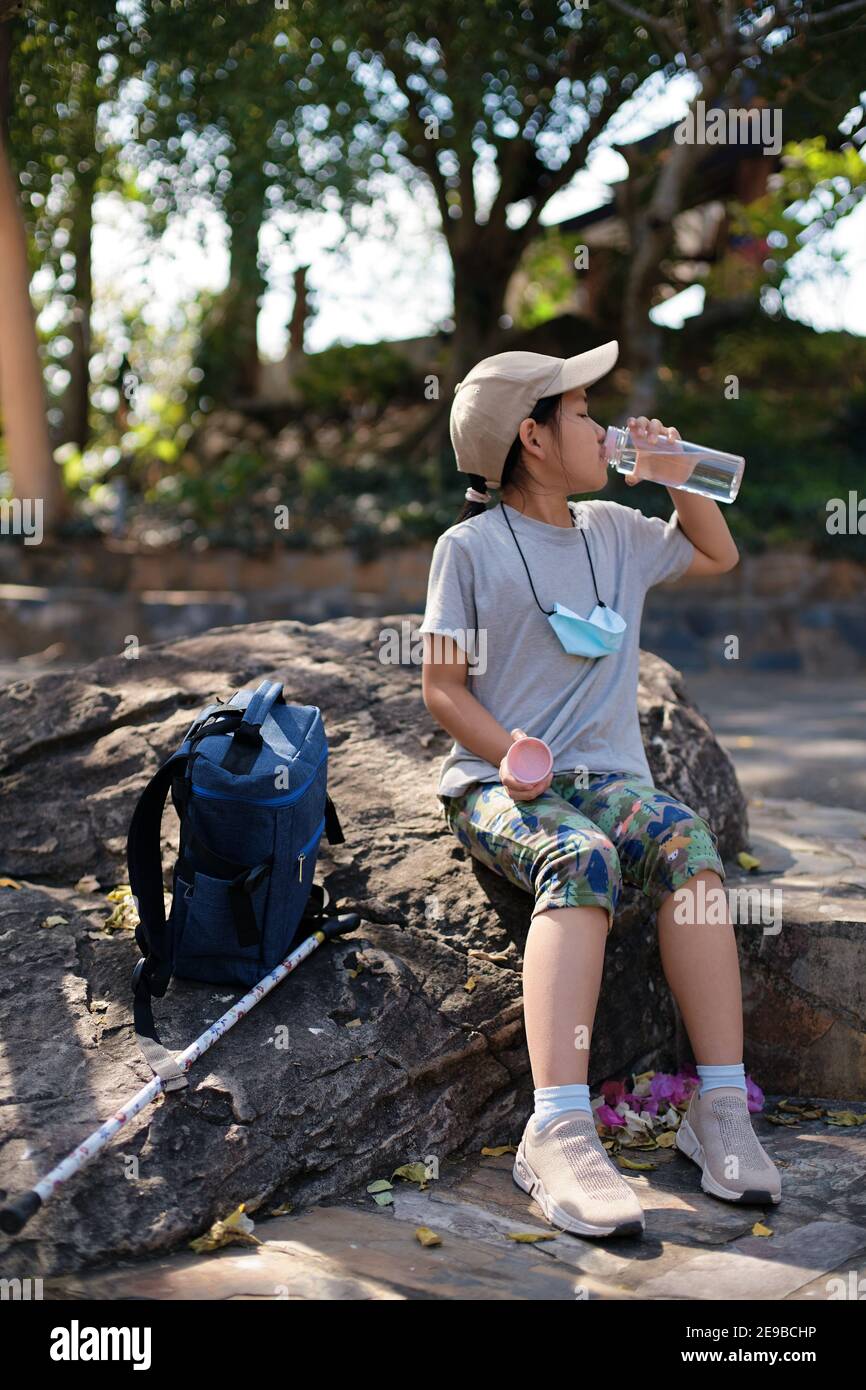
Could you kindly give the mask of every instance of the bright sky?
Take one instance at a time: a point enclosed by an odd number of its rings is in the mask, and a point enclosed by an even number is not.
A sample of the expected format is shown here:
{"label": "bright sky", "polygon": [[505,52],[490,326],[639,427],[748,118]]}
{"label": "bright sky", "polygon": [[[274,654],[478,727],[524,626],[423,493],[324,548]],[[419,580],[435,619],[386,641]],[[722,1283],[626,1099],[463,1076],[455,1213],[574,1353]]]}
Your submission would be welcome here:
{"label": "bright sky", "polygon": [[[433,197],[425,188],[410,194],[395,178],[383,181],[382,196],[369,214],[363,235],[351,234],[343,250],[334,249],[344,230],[342,220],[334,214],[307,214],[292,227],[290,243],[276,226],[264,230],[262,246],[271,261],[268,290],[259,320],[259,343],[265,358],[279,358],[284,351],[292,305],[292,269],[308,264],[308,283],[315,295],[315,314],[308,325],[306,347],[314,353],[334,343],[370,342],[427,335],[447,320],[452,308],[450,266]],[[98,286],[116,302],[142,303],[149,319],[166,321],[177,304],[192,299],[200,290],[220,290],[227,280],[228,262],[225,229],[220,217],[205,207],[200,219],[175,220],[154,255],[146,252],[135,208],[114,197],[100,201],[95,232],[94,265]],[[799,253],[788,266],[797,283],[785,294],[789,313],[818,329],[843,329],[866,336],[866,202],[823,240],[844,252],[843,267],[828,272],[824,258],[810,248]],[[547,224],[556,223],[607,200],[609,185],[626,175],[625,161],[611,148],[598,147],[587,170],[551,200],[542,219]],[[637,138],[683,116],[691,93],[690,78],[682,78],[653,93],[643,89],[619,114],[615,138],[620,141]],[[675,326],[701,309],[703,290],[693,286],[654,312],[654,319]],[[200,220],[205,234],[204,249],[199,242],[194,222]],[[483,173],[479,178],[479,194],[485,191]]]}

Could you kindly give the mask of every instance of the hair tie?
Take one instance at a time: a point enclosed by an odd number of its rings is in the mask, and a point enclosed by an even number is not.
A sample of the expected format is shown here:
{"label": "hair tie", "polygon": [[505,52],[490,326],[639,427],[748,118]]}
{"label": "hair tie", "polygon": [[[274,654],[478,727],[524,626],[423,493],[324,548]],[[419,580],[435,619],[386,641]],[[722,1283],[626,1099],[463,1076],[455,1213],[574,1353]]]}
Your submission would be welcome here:
{"label": "hair tie", "polygon": [[467,500],[479,503],[486,503],[491,500],[489,492],[481,493],[472,486],[468,486],[465,492],[465,498]]}

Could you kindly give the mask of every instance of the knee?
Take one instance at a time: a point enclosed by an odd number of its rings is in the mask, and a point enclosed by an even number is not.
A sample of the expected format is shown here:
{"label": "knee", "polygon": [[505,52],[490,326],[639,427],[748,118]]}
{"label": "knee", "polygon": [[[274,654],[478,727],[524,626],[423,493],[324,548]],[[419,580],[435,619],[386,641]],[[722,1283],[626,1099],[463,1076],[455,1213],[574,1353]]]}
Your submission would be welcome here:
{"label": "knee", "polygon": [[714,870],[724,881],[725,871],[718,849],[718,838],[707,820],[685,806],[682,814],[656,837],[657,852],[654,867],[656,880],[668,890],[677,887],[702,870]]}
{"label": "knee", "polygon": [[717,852],[718,838],[707,821],[689,808],[683,808],[683,813],[676,820],[664,827],[657,837],[657,844],[662,854],[668,859],[680,852],[697,849],[713,853]]}
{"label": "knee", "polygon": [[569,830],[564,826],[558,837],[539,857],[535,866],[536,912],[556,907],[601,906],[608,912],[610,930],[622,890],[622,872],[617,848],[601,830]]}

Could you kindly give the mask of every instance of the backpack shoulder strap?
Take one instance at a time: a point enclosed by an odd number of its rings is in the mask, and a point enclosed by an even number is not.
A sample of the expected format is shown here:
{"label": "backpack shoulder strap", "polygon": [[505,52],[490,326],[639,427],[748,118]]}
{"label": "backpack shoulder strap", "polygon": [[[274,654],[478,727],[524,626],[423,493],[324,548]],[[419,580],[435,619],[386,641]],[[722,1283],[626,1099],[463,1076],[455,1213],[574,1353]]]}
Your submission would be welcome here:
{"label": "backpack shoulder strap", "polygon": [[166,1091],[187,1086],[186,1074],[160,1042],[153,1017],[152,998],[164,996],[172,975],[172,955],[165,913],[160,840],[161,822],[167,794],[173,778],[186,769],[190,754],[188,741],[158,769],[140,796],[133,815],[127,841],[128,880],[140,919],[135,934],[143,958],[136,965],[132,975],[134,1022],[137,1041],[152,1070],[164,1081]]}
{"label": "backpack shoulder strap", "polygon": [[330,844],[334,845],[344,843],[345,839],[336,809],[330,795],[326,792],[325,805],[325,833]]}

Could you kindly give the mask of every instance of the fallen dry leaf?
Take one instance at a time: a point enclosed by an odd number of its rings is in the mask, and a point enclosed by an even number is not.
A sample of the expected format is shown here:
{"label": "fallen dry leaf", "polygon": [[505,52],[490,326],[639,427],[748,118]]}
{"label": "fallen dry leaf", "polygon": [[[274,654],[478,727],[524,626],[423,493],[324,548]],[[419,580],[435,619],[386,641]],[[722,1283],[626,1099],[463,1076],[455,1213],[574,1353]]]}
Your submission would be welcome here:
{"label": "fallen dry leaf", "polygon": [[107,899],[112,902],[121,902],[133,895],[130,884],[121,884],[106,894]]}
{"label": "fallen dry leaf", "polygon": [[745,870],[754,870],[760,866],[761,861],[743,850],[736,855],[737,861]]}
{"label": "fallen dry leaf", "polygon": [[387,1180],[381,1179],[374,1181],[367,1185],[366,1190],[373,1198],[377,1205],[383,1206],[393,1203],[392,1184]]}
{"label": "fallen dry leaf", "polygon": [[262,1244],[260,1240],[253,1235],[254,1224],[244,1211],[245,1204],[241,1203],[239,1207],[226,1218],[215,1221],[207,1233],[189,1242],[189,1246],[197,1253],[206,1253],[234,1243],[247,1244]]}
{"label": "fallen dry leaf", "polygon": [[427,1181],[429,1177],[426,1165],[420,1162],[403,1165],[394,1170],[391,1177],[400,1177],[407,1181],[423,1183]]}

